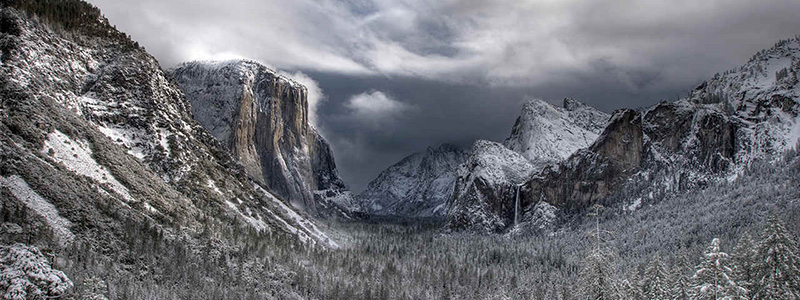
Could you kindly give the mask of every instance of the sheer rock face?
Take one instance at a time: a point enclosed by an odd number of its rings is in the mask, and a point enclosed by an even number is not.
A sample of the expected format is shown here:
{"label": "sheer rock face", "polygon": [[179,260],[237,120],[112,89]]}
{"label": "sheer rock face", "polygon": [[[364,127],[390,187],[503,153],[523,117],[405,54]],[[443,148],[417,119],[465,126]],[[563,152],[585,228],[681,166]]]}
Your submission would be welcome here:
{"label": "sheer rock face", "polygon": [[[329,194],[316,191],[334,190],[337,194],[349,194],[338,175],[330,147],[313,126],[309,125],[307,91],[305,87],[287,78],[280,76],[263,65],[250,61],[239,60],[222,62],[186,62],[170,72],[192,103],[194,118],[206,128],[240,160],[248,174],[294,205],[316,214],[320,213],[318,202],[325,199],[317,199]],[[343,205],[349,205],[350,200],[344,199]]]}
{"label": "sheer rock face", "polygon": [[585,207],[593,202],[606,197],[628,178],[634,171],[638,169],[642,161],[643,138],[641,116],[638,112],[631,110],[622,110],[615,112],[604,132],[590,147],[579,151],[558,166],[545,169],[526,183],[524,190],[524,200],[522,206],[534,205],[539,201],[544,200],[553,206],[570,210]]}
{"label": "sheer rock face", "polygon": [[435,147],[430,147],[424,152],[413,154],[404,158],[381,173],[377,178],[370,182],[366,190],[358,196],[358,200],[364,212],[373,215],[412,217],[430,217],[443,218],[446,213],[446,202],[451,198],[456,178],[456,169],[467,160],[467,152],[455,146],[446,144]]}
{"label": "sheer rock face", "polygon": [[795,39],[780,42],[771,48],[760,52],[742,67],[719,74],[695,88],[687,98],[672,102],[663,102],[641,112],[627,111],[617,112],[596,142],[587,149],[578,152],[557,167],[547,169],[527,183],[525,189],[526,206],[544,201],[569,211],[580,209],[599,201],[613,206],[621,202],[648,201],[666,193],[694,188],[716,181],[733,179],[755,160],[778,161],[783,152],[797,146],[800,135],[800,86],[798,86],[797,73],[800,68],[800,41]]}

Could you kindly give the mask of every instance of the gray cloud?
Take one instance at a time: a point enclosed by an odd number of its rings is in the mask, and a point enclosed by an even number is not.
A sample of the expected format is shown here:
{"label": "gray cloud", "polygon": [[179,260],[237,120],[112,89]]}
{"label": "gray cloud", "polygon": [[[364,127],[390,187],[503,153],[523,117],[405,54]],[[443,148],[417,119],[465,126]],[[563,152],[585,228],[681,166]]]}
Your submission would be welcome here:
{"label": "gray cloud", "polygon": [[[317,91],[317,125],[331,142],[344,177],[357,191],[382,169],[407,154],[444,141],[467,145],[476,138],[501,139],[507,135],[524,98],[535,97],[557,101],[564,97],[576,97],[606,111],[621,107],[639,107],[665,99],[674,99],[713,74],[742,64],[755,52],[798,33],[800,2],[792,0],[663,1],[641,0],[510,1],[450,0],[300,0],[294,1],[260,0],[215,1],[205,0],[142,0],[136,1],[92,0],[114,24],[140,42],[167,67],[186,60],[248,57],[295,75]],[[352,103],[352,99],[383,99],[370,91],[379,91],[401,108],[414,107],[377,126],[365,126],[366,117]]]}

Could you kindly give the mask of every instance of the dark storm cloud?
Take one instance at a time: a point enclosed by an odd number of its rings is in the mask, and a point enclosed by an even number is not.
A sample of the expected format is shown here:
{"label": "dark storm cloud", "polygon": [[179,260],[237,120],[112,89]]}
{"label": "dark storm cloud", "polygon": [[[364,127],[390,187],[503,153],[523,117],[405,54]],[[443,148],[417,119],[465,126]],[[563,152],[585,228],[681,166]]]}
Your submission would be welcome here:
{"label": "dark storm cloud", "polygon": [[757,51],[798,33],[800,2],[792,0],[663,1],[589,0],[496,1],[348,0],[344,1],[310,0],[285,1],[265,0],[212,1],[204,0],[141,0],[137,1],[91,0],[121,29],[132,35],[167,67],[186,60],[247,57],[284,70],[314,88],[318,112],[317,125],[332,144],[342,173],[356,191],[385,167],[413,151],[423,150],[427,145],[452,142],[467,146],[476,138],[502,140],[508,133],[524,98],[539,97],[555,103],[566,97],[576,97],[607,112],[620,107],[641,107],[662,100],[673,100],[715,73],[738,66]]}

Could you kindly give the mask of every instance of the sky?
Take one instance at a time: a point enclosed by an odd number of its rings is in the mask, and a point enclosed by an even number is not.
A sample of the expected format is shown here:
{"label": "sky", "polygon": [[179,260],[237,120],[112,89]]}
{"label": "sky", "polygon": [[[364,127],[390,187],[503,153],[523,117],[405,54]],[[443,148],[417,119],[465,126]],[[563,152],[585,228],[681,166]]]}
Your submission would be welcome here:
{"label": "sky", "polygon": [[309,87],[310,119],[332,146],[340,174],[352,190],[359,193],[380,172],[409,154],[446,142],[467,148],[477,139],[500,141],[507,137],[525,99],[539,98],[558,105],[566,97],[576,98],[603,111],[645,107],[663,100],[675,100],[713,75],[743,64],[756,52],[800,33],[799,0],[663,0],[542,0],[538,1],[424,0],[213,0],[88,0],[101,9],[110,22],[139,42],[167,69],[183,61],[202,60],[253,59],[278,70]]}

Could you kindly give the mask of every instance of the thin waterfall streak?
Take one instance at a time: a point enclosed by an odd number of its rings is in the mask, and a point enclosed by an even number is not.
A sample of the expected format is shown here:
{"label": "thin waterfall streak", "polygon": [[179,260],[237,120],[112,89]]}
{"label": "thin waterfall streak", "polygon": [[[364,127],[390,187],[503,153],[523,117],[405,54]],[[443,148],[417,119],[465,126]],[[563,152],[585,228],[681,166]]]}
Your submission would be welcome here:
{"label": "thin waterfall streak", "polygon": [[515,227],[519,222],[519,218],[520,198],[520,185],[517,185],[516,187],[515,200],[515,205],[514,222]]}

